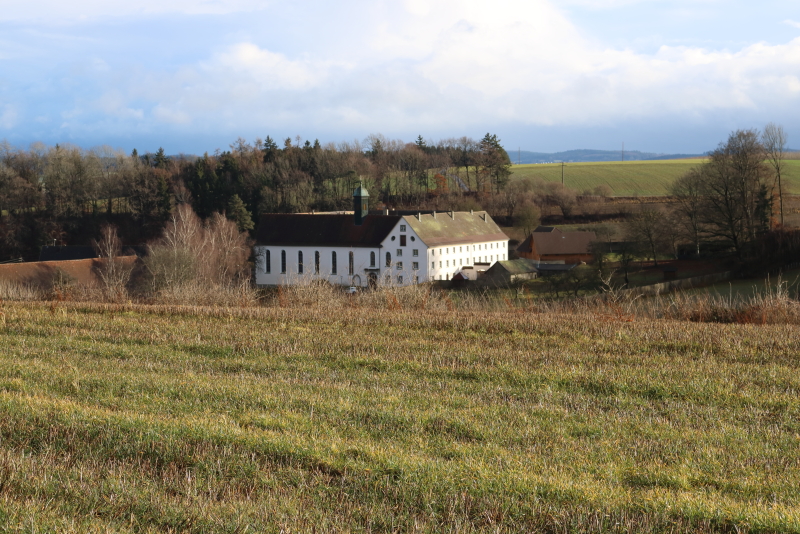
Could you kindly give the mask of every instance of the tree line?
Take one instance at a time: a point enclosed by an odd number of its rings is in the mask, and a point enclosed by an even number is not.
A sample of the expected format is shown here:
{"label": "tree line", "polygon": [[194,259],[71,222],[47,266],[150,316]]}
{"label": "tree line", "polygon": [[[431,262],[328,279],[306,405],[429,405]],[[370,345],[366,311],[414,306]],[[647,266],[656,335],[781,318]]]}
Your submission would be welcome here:
{"label": "tree line", "polygon": [[222,212],[243,230],[252,230],[258,212],[299,212],[350,209],[352,189],[361,181],[371,193],[374,207],[452,209],[457,197],[471,196],[498,197],[506,188],[510,175],[510,160],[496,135],[488,134],[478,141],[468,137],[431,142],[419,137],[413,144],[370,134],[364,141],[329,143],[287,138],[280,145],[269,136],[251,143],[241,138],[229,146],[229,150],[196,156],[168,156],[163,149],[141,155],[134,149],[130,155],[104,146],[88,150],[66,145],[47,146],[38,143],[25,150],[0,142],[0,261],[13,258],[36,259],[43,244],[89,244],[108,223],[117,226],[125,244],[141,244],[159,236],[175,208],[187,203],[203,220]]}

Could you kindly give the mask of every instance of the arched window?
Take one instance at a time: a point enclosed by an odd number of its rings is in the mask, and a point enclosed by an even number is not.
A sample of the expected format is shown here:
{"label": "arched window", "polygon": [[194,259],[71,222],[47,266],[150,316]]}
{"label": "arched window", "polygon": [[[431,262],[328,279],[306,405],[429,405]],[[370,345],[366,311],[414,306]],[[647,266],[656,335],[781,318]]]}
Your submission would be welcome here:
{"label": "arched window", "polygon": [[349,275],[353,275],[354,273],[354,254],[351,250],[351,252],[349,252],[349,261],[348,265],[349,269]]}
{"label": "arched window", "polygon": [[332,264],[331,265],[331,274],[334,274],[333,275],[337,274],[337,255],[335,251],[333,251],[331,257]]}
{"label": "arched window", "polygon": [[281,273],[284,274],[286,273],[286,251],[282,249],[281,254]]}
{"label": "arched window", "polygon": [[391,258],[391,254],[392,253],[388,252],[386,254],[386,266],[389,267],[392,265]]}
{"label": "arched window", "polygon": [[298,251],[298,267],[297,271],[299,275],[303,273],[303,255],[302,251]]}
{"label": "arched window", "polygon": [[265,252],[265,261],[264,272],[267,273],[271,273],[271,255],[270,250],[267,249]]}
{"label": "arched window", "polygon": [[314,266],[315,264],[315,274],[319,274],[320,270],[320,255],[319,251],[315,251]]}
{"label": "arched window", "polygon": [[374,251],[372,252],[370,252],[370,265],[371,267],[375,267],[376,263],[376,255]]}

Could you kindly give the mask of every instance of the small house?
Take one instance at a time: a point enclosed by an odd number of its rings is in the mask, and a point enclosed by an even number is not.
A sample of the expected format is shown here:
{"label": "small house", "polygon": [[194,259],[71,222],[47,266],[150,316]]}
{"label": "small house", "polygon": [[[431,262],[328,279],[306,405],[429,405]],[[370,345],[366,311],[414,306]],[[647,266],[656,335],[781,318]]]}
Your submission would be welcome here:
{"label": "small house", "polygon": [[517,253],[520,258],[535,260],[548,261],[562,260],[567,264],[575,264],[592,261],[593,257],[591,244],[596,241],[596,233],[588,231],[562,231],[555,227],[539,226],[517,247]]}

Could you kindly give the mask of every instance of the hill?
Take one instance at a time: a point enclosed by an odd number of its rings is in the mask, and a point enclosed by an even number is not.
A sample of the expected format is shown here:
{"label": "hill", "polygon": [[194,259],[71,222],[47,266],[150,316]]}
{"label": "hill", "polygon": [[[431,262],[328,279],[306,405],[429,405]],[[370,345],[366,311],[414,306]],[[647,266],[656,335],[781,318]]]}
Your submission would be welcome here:
{"label": "hill", "polygon": [[[606,184],[612,188],[615,196],[659,196],[668,194],[669,186],[678,178],[703,161],[701,158],[649,161],[578,163],[567,164],[563,166],[564,181],[567,186],[582,191],[591,191],[601,184]],[[548,182],[560,182],[562,175],[562,164],[512,165],[512,178],[538,178]],[[787,160],[784,176],[788,193],[800,194],[800,160]]]}
{"label": "hill", "polygon": [[703,156],[699,154],[668,154],[634,151],[611,151],[587,149],[578,149],[559,152],[547,153],[513,150],[509,151],[509,155],[513,163],[527,164],[532,163],[577,162],[614,162],[648,160],[657,160],[682,159]]}
{"label": "hill", "polygon": [[800,531],[798,327],[702,324],[659,321],[623,322],[610,317],[428,309],[318,308],[205,309],[55,303],[51,305],[5,303],[0,316],[0,457],[3,461],[0,516],[7,531],[66,532],[308,532],[741,532]]}

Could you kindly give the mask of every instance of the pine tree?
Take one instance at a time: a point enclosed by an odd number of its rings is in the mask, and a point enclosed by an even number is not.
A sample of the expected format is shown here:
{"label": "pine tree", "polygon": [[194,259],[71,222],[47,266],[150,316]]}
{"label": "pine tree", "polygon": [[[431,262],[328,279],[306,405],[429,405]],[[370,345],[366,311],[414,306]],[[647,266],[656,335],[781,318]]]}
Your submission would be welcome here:
{"label": "pine tree", "polygon": [[250,214],[245,207],[244,203],[238,195],[234,194],[230,199],[228,206],[227,217],[231,220],[235,221],[240,231],[248,231],[254,229],[254,224]]}

